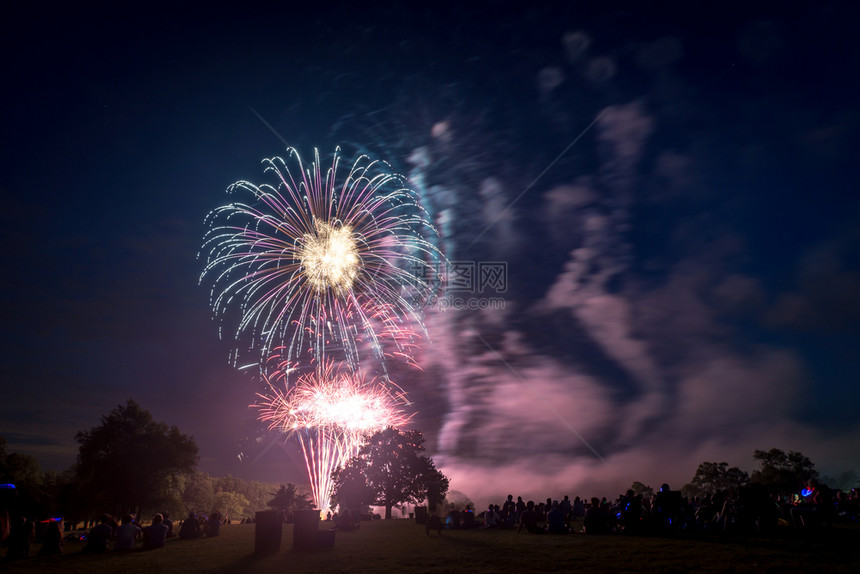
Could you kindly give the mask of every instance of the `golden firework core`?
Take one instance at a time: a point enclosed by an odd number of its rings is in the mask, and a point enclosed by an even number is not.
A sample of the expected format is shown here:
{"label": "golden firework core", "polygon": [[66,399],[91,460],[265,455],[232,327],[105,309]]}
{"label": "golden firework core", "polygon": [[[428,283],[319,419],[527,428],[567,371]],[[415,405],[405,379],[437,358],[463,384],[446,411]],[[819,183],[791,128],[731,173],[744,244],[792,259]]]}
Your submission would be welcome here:
{"label": "golden firework core", "polygon": [[347,226],[336,227],[327,222],[317,220],[314,225],[314,233],[304,234],[299,254],[303,272],[312,286],[319,291],[329,288],[341,295],[350,290],[358,276],[361,262],[358,249],[358,243],[351,227]]}

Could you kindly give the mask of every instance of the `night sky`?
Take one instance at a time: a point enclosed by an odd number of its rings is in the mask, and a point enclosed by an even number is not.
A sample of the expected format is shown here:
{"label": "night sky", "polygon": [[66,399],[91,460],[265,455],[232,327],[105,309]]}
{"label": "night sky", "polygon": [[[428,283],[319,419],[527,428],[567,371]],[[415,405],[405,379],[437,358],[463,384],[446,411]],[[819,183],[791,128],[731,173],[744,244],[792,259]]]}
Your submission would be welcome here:
{"label": "night sky", "polygon": [[304,482],[296,451],[274,435],[256,443],[249,409],[257,383],[228,364],[230,342],[219,340],[198,255],[207,212],[229,200],[224,190],[236,180],[266,181],[260,161],[294,146],[309,159],[317,146],[324,157],[340,144],[346,157],[369,152],[409,177],[435,216],[449,260],[507,264],[504,309],[425,311],[429,338],[417,356],[423,370],[394,370],[416,409],[414,424],[454,488],[476,499],[510,493],[532,496],[614,494],[635,480],[681,486],[706,459],[754,470],[753,449],[801,450],[828,476],[860,468],[860,357],[860,72],[856,34],[860,11],[852,2],[824,2],[776,8],[753,2],[667,10],[618,7],[561,6],[562,2],[427,4],[365,2],[277,10],[156,8],[57,11],[40,7],[4,9],[0,236],[3,244],[0,428],[10,451],[34,454],[45,469],[65,470],[76,460],[75,434],[129,398],[198,441],[203,472],[276,482]]}

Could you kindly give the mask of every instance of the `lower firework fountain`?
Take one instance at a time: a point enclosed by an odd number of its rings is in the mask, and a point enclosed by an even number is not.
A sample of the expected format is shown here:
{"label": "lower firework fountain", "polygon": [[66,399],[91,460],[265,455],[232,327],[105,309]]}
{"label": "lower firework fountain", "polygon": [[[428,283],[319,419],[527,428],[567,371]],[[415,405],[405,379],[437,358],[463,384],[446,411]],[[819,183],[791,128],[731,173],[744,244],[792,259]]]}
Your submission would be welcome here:
{"label": "lower firework fountain", "polygon": [[259,395],[259,418],[269,423],[269,429],[297,437],[304,456],[315,504],[322,514],[329,508],[332,489],[331,475],[333,471],[358,454],[365,436],[381,429],[402,426],[411,418],[401,410],[407,404],[401,392],[393,392],[392,388],[378,380],[354,373],[344,366],[328,362],[315,370],[300,377],[295,384],[288,384],[286,370],[280,370],[267,379],[269,392]]}

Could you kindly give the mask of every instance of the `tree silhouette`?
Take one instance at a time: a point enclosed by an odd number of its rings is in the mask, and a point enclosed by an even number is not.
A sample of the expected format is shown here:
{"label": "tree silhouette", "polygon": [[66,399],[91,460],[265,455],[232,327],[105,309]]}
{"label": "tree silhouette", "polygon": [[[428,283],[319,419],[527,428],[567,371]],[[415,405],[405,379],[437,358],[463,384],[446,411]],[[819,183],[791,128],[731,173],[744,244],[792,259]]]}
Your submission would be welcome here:
{"label": "tree silhouette", "polygon": [[650,498],[654,496],[654,491],[652,487],[645,484],[639,481],[634,481],[629,489],[634,491],[634,495],[641,495],[645,498]]}
{"label": "tree silhouette", "polygon": [[751,478],[752,482],[762,484],[782,494],[790,494],[798,492],[807,480],[818,477],[818,472],[814,467],[814,463],[807,457],[800,452],[794,451],[785,452],[780,449],[773,448],[768,451],[755,450],[754,458],[760,462],[761,468],[753,472]]}
{"label": "tree silhouette", "polygon": [[[449,484],[448,478],[436,469],[432,459],[422,455],[424,439],[419,431],[402,431],[391,428],[373,433],[357,456],[342,469],[334,472],[336,499],[338,503],[376,505],[385,507],[385,518],[390,520],[392,507],[405,503],[415,503],[426,499],[431,505],[442,500],[447,492]],[[360,482],[364,478],[364,487]]]}
{"label": "tree silhouette", "polygon": [[43,473],[35,457],[23,454],[6,452],[6,441],[4,437],[0,436],[0,483],[10,483],[14,484],[19,488],[26,488],[34,490],[42,486],[43,482]]}
{"label": "tree silhouette", "polygon": [[703,496],[707,494],[713,494],[718,491],[725,490],[735,491],[739,488],[747,485],[749,481],[749,475],[737,467],[728,467],[728,462],[701,462],[691,482],[682,489],[686,493],[696,496]]}
{"label": "tree silhouette", "polygon": [[31,455],[6,452],[6,439],[0,435],[0,484],[15,484],[15,506],[21,511],[29,515],[42,514],[54,510],[58,477],[57,473],[42,471],[36,458]]}
{"label": "tree silhouette", "polygon": [[309,500],[307,494],[301,494],[297,492],[297,485],[290,483],[285,485],[281,485],[275,493],[273,498],[267,502],[268,507],[276,508],[286,512],[291,512],[295,510],[304,510],[313,508],[313,502]]}
{"label": "tree silhouette", "polygon": [[331,498],[332,508],[339,507],[341,511],[346,510],[364,513],[370,505],[375,503],[377,497],[375,492],[368,486],[364,471],[364,462],[356,456],[344,466],[334,471],[333,476],[333,490]]}
{"label": "tree silhouette", "polygon": [[100,426],[76,434],[79,445],[76,472],[82,495],[93,511],[124,513],[149,509],[158,509],[164,502],[181,475],[192,471],[198,460],[198,448],[192,437],[181,434],[177,427],[154,421],[151,413],[143,409],[130,398],[125,405],[120,405],[102,418]]}

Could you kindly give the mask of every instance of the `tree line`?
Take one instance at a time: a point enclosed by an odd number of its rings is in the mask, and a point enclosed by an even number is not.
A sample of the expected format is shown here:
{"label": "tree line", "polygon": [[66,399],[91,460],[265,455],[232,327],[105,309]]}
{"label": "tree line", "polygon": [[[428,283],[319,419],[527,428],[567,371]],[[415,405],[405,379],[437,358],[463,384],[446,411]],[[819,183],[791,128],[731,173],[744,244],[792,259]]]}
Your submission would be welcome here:
{"label": "tree line", "polygon": [[129,513],[145,515],[169,509],[174,516],[183,516],[190,512],[208,513],[217,508],[222,514],[235,518],[252,517],[255,511],[278,506],[277,492],[284,489],[291,490],[294,506],[307,498],[293,485],[281,485],[245,480],[233,476],[215,477],[197,470],[198,448],[192,437],[181,433],[177,427],[154,421],[151,413],[131,399],[101,418],[99,426],[76,433],[79,450],[74,466],[63,472],[43,471],[34,456],[7,452],[7,441],[0,435],[0,484],[15,484],[15,492],[14,511],[33,517],[64,516],[69,523],[90,520],[105,512],[119,515]]}
{"label": "tree line", "polygon": [[[759,464],[759,468],[749,473],[737,467],[729,467],[728,462],[714,462],[708,461],[700,463],[691,481],[681,487],[681,493],[687,497],[703,497],[721,491],[735,492],[739,489],[754,484],[764,485],[770,493],[788,496],[800,493],[809,480],[816,480],[831,487],[847,491],[860,486],[857,474],[852,471],[843,471],[838,478],[820,475],[812,460],[802,452],[773,448],[768,450],[754,450],[753,457]],[[631,487],[635,494],[649,497],[654,495],[654,488],[636,480]]]}
{"label": "tree line", "polygon": [[[309,495],[294,484],[275,485],[233,477],[213,477],[197,470],[198,448],[192,437],[184,434],[176,427],[154,420],[152,414],[130,399],[103,417],[99,425],[76,434],[79,450],[75,466],[64,472],[42,471],[34,456],[7,452],[6,440],[0,435],[0,484],[15,484],[15,502],[0,501],[0,512],[13,510],[2,505],[14,505],[14,512],[32,517],[63,516],[70,524],[90,520],[106,512],[116,515],[134,514],[143,516],[168,509],[176,518],[191,512],[205,514],[217,509],[224,515],[235,518],[250,517],[258,510],[273,508],[289,512],[313,507]],[[389,519],[393,506],[429,500],[434,503],[443,499],[448,489],[448,480],[422,452],[424,439],[420,432],[388,429],[371,435],[359,454],[344,467],[335,471],[335,504],[363,513],[371,506],[383,506]]]}
{"label": "tree line", "polygon": [[[75,466],[64,472],[42,471],[34,456],[7,452],[6,440],[0,435],[0,484],[16,484],[15,511],[34,517],[63,516],[69,522],[85,521],[104,513],[144,515],[169,509],[177,517],[189,512],[206,513],[216,509],[232,518],[251,517],[258,509],[277,508],[287,512],[313,507],[308,495],[293,484],[276,485],[232,477],[213,477],[197,470],[198,448],[192,437],[181,433],[177,427],[158,422],[132,399],[103,416],[100,425],[76,434],[79,450]],[[424,437],[420,432],[389,428],[372,434],[356,456],[334,472],[333,507],[365,515],[372,506],[384,507],[386,519],[391,517],[393,508],[406,504],[426,503],[431,511],[448,496],[449,479],[435,467],[433,460],[424,454]],[[725,462],[701,462],[691,481],[680,489],[686,497],[702,496],[720,491],[731,491],[754,483],[766,485],[772,492],[790,495],[797,492],[810,479],[818,478],[827,485],[847,490],[859,486],[857,474],[847,470],[838,478],[820,477],[811,460],[803,453],[773,449],[753,452],[760,468],[750,474]],[[651,495],[654,489],[638,481],[630,487],[636,494]],[[10,505],[6,491],[0,504]],[[0,512],[13,510],[0,507]]]}

